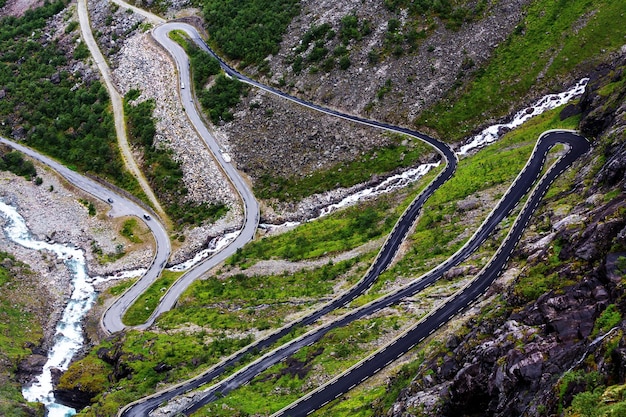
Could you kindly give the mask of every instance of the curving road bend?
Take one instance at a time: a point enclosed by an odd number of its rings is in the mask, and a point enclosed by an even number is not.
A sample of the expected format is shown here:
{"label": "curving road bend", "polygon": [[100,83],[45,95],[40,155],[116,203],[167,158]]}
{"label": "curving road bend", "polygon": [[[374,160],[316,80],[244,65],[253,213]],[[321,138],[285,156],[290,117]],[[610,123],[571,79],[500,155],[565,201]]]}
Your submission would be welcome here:
{"label": "curving road bend", "polygon": [[[194,388],[206,384],[221,374],[229,367],[237,363],[248,353],[266,348],[298,327],[312,324],[324,315],[347,304],[367,290],[392,261],[400,244],[405,238],[425,202],[431,194],[453,175],[457,164],[457,157],[448,145],[421,133],[340,113],[320,107],[251,81],[252,84],[285,98],[322,112],[367,125],[402,133],[426,142],[433,146],[446,160],[446,167],[408,207],[388,237],[372,266],[360,282],[343,295],[327,304],[320,309],[285,326],[269,336],[246,347],[209,370],[193,379]],[[168,290],[149,321],[139,328],[147,328],[159,314],[172,308],[180,294],[196,279],[201,276],[204,272],[228,257],[240,247],[239,242],[245,243],[251,238],[242,232],[234,242],[218,254],[200,264],[183,276]],[[202,47],[208,49],[193,27],[184,23],[175,22],[162,25],[153,30],[153,36],[174,57],[182,82],[190,86],[188,59],[183,49],[168,37],[168,33],[173,30],[183,30]],[[197,112],[189,89],[181,89],[181,95],[186,111],[194,125],[227,173],[230,168],[233,172],[232,178],[237,178],[238,174],[232,165],[223,160],[219,147],[202,122]],[[143,399],[136,403],[130,404],[119,414],[124,415],[144,415],[162,402],[192,388],[187,385],[181,390],[178,386],[172,387],[166,391],[154,396],[157,400]],[[245,78],[224,64],[228,70],[229,75]],[[247,215],[246,224],[252,219]],[[246,201],[245,194],[241,197]]]}
{"label": "curving road bend", "polygon": [[[0,137],[0,142],[9,146],[47,165],[75,186],[111,205],[110,215],[115,217],[129,215],[135,216],[144,221],[155,237],[156,249],[151,265],[143,276],[109,307],[108,311],[118,312],[118,309],[125,311],[150,285],[160,274],[169,257],[171,249],[168,233],[160,222],[155,219],[146,221],[144,217],[145,209],[138,204],[112,191],[101,184],[68,168],[54,160],[16,142]],[[111,332],[124,327],[119,314],[104,314],[101,319],[101,325],[106,331]]]}
{"label": "curving road bend", "polygon": [[521,200],[530,190],[541,174],[547,153],[551,147],[558,143],[565,143],[570,150],[556,162],[538,183],[512,229],[494,257],[479,275],[465,288],[459,291],[435,311],[398,339],[318,390],[305,396],[301,404],[295,402],[276,415],[303,416],[343,394],[374,374],[405,353],[481,296],[503,268],[530,218],[551,182],[580,156],[588,151],[590,146],[586,139],[570,131],[560,131],[545,133],[539,140],[531,157],[523,170],[493,211],[466,245],[439,266],[404,288],[361,307],[270,352],[226,379],[204,390],[204,398],[185,409],[183,413],[188,414],[251,380],[254,376],[291,355],[301,348],[315,342],[330,330],[347,324],[359,318],[370,315],[415,294],[431,285],[443,276],[445,272],[471,255],[495,229],[498,224],[514,210]]}
{"label": "curving road bend", "polygon": [[[390,235],[374,263],[364,278],[349,292],[313,313],[285,327],[274,334],[244,349],[210,370],[187,382],[129,405],[120,414],[126,416],[147,414],[162,402],[207,383],[223,372],[225,368],[237,362],[245,354],[268,346],[297,326],[312,324],[321,316],[348,303],[364,291],[388,265],[395,255],[397,247],[414,221],[427,197],[452,175],[456,166],[456,157],[449,147],[441,142],[420,133],[322,108],[262,85],[236,72],[220,60],[221,64],[229,75],[290,100],[325,113],[357,122],[410,135],[433,145],[448,162],[446,168],[412,204],[403,215]],[[446,270],[466,259],[487,237],[502,219],[508,215],[516,206],[521,198],[529,191],[540,172],[535,169],[543,165],[543,161],[539,162],[536,151],[524,170],[482,226],[462,249],[441,265],[408,287],[349,314],[343,318],[333,322],[332,326],[317,329],[267,354],[224,381],[206,390],[206,395],[202,401],[190,407],[187,411],[190,412],[215,399],[218,392],[222,395],[246,382],[259,372],[287,357],[306,344],[311,344],[332,328],[342,325],[392,304],[405,297],[412,295],[436,281]],[[183,30],[204,49],[212,53],[192,27],[179,23],[169,23],[154,30],[155,38],[166,47],[175,58],[182,78],[187,80],[189,86],[186,56],[182,49],[166,36],[171,29]],[[191,93],[187,91],[183,102],[192,102]],[[525,173],[532,170],[537,174],[531,178]],[[542,146],[549,141],[542,138],[537,144]],[[569,131],[568,140],[575,142],[571,137],[578,137]],[[551,138],[563,135],[551,134]],[[221,157],[218,147],[216,155]]]}
{"label": "curving road bend", "polygon": [[539,175],[544,164],[548,151],[558,143],[565,144],[569,150],[555,162],[541,178],[534,188],[511,229],[493,257],[474,279],[421,320],[413,327],[392,342],[309,394],[272,415],[272,417],[290,416],[295,417],[305,416],[343,395],[378,372],[383,368],[399,358],[482,296],[503,270],[537,207],[550,186],[558,176],[568,168],[581,156],[589,151],[591,145],[585,138],[572,131],[547,131],[540,137],[531,159],[516,182],[525,185],[530,181],[529,177],[535,173]]}
{"label": "curving road bend", "polygon": [[160,26],[153,30],[154,37],[174,59],[180,79],[181,86],[180,93],[183,106],[189,120],[214,156],[220,167],[230,181],[243,202],[244,214],[244,223],[238,236],[227,246],[218,253],[200,263],[180,277],[165,293],[149,319],[143,324],[135,328],[144,329],[149,327],[159,315],[173,308],[178,298],[187,287],[209,270],[222,262],[254,238],[260,219],[260,211],[258,203],[253,193],[234,165],[225,160],[217,142],[204,123],[195,106],[195,102],[192,95],[191,88],[182,88],[183,85],[191,86],[188,58],[182,47],[167,36],[175,24],[168,23]]}
{"label": "curving road bend", "polygon": [[[328,304],[321,309],[281,329],[269,339],[255,343],[251,348],[257,349],[264,348],[291,331],[295,326],[311,324],[323,315],[350,302],[365,291],[392,260],[400,243],[404,240],[412,224],[417,217],[424,203],[431,194],[452,176],[456,169],[457,159],[456,155],[448,145],[429,136],[410,130],[368,120],[330,110],[296,98],[250,80],[251,84],[297,103],[319,111],[359,123],[396,132],[400,132],[428,143],[446,160],[446,167],[411,204],[405,211],[385,242],[383,248],[389,248],[393,250],[382,250],[364,278],[344,295]],[[225,161],[217,143],[204,124],[201,117],[197,112],[190,88],[181,90],[181,97],[186,111],[192,123],[215,156],[221,167],[230,178],[244,202],[246,215],[245,225],[237,239],[219,253],[198,265],[178,280],[168,291],[161,300],[150,320],[140,327],[145,328],[152,324],[157,316],[173,307],[179,295],[196,279],[209,269],[223,261],[246,243],[251,240],[258,225],[259,213],[258,205],[254,196],[233,165]],[[185,23],[171,22],[160,26],[153,30],[153,36],[172,56],[176,63],[182,83],[191,85],[188,58],[182,47],[168,37],[168,33],[173,30],[183,30],[200,46],[210,51],[193,27]],[[230,75],[247,79],[223,63]]]}

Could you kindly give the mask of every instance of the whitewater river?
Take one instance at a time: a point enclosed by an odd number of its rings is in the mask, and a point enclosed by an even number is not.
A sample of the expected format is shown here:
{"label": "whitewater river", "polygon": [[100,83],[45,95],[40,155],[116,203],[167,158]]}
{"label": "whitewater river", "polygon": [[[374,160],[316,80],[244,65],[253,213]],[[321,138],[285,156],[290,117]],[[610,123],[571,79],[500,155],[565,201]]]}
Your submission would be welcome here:
{"label": "whitewater river", "polygon": [[[44,403],[49,417],[68,417],[75,414],[75,410],[56,403],[54,399],[51,372],[52,367],[66,371],[72,358],[83,346],[82,320],[94,303],[96,296],[93,279],[87,275],[83,251],[69,245],[53,244],[33,239],[23,219],[15,208],[0,201],[0,215],[6,219],[4,231],[8,238],[21,246],[38,251],[49,251],[63,261],[71,272],[73,289],[70,299],[57,326],[52,346],[42,372],[31,385],[23,388],[25,400]],[[491,126],[469,140],[457,153],[461,157],[474,149],[482,147],[498,139],[501,131],[516,128],[530,118],[550,109],[557,107],[582,94],[588,79],[583,79],[570,89],[562,93],[545,96],[529,107],[518,112],[509,123]],[[388,178],[377,186],[364,189],[322,209],[320,217],[361,200],[397,189],[418,180],[438,164],[424,164]],[[188,269],[204,258],[219,250],[237,236],[236,232],[214,239],[211,246],[191,260],[171,268],[179,271]],[[290,222],[284,225],[261,225],[268,229],[294,226],[299,223]]]}
{"label": "whitewater river", "polygon": [[48,417],[67,417],[76,414],[74,409],[56,403],[53,392],[51,369],[56,368],[63,370],[67,369],[72,358],[83,345],[82,319],[92,306],[96,296],[94,288],[86,272],[86,266],[83,251],[68,245],[56,244],[35,240],[30,233],[23,218],[15,208],[0,201],[0,214],[6,221],[4,232],[9,239],[22,246],[37,251],[46,251],[52,253],[67,266],[71,274],[73,290],[70,299],[56,328],[52,347],[48,354],[48,359],[44,366],[42,374],[38,376],[30,386],[24,387],[22,392],[25,399],[32,402],[41,402],[46,406]]}

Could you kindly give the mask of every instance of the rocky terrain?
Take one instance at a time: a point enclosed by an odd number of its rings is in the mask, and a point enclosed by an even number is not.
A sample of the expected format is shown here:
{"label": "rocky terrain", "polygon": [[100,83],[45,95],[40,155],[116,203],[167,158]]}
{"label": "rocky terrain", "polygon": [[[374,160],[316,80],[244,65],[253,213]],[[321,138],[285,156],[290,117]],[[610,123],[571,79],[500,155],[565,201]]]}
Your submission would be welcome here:
{"label": "rocky terrain", "polygon": [[[356,0],[339,2],[306,0],[300,3],[302,11],[299,17],[292,22],[282,43],[280,52],[269,60],[273,80],[284,78],[287,85],[292,86],[292,92],[325,104],[394,124],[409,125],[419,112],[442,97],[467,68],[462,68],[471,60],[476,67],[487,60],[494,48],[505,39],[522,18],[522,9],[528,0],[510,0],[494,2],[484,14],[484,18],[462,26],[459,30],[448,29],[440,20],[420,22],[419,29],[431,31],[427,42],[420,43],[416,51],[382,58],[378,63],[372,63],[369,57],[370,51],[383,49],[389,21],[394,18],[406,21],[406,16],[391,11],[380,2],[363,2]],[[340,20],[353,13],[360,21],[366,20],[370,23],[371,33],[358,42],[351,42],[349,55],[351,64],[347,70],[335,69],[324,75],[304,71],[299,77],[294,75],[288,59],[306,31],[313,25],[328,23],[338,32]],[[376,93],[390,79],[391,91],[380,100]]]}
{"label": "rocky terrain", "polygon": [[[148,267],[153,255],[152,237],[147,228],[138,223],[136,233],[145,243],[135,244],[122,237],[119,233],[123,219],[114,219],[108,216],[109,205],[93,198],[68,184],[42,166],[38,166],[38,174],[43,180],[41,186],[5,171],[0,171],[0,198],[4,203],[15,207],[26,222],[33,237],[38,240],[71,244],[84,249],[90,276],[114,275],[116,272]],[[26,249],[12,242],[2,233],[0,239],[4,250],[15,255],[17,259],[31,266],[42,279],[42,286],[46,287],[54,296],[57,307],[62,306],[70,291],[68,274],[64,265],[47,254]],[[97,253],[113,255],[121,251],[125,252],[124,256],[114,261],[105,261]],[[90,216],[85,202],[93,202],[97,214]],[[5,219],[0,216],[0,221],[4,227]]]}
{"label": "rocky terrain", "polygon": [[[147,30],[149,26],[142,17],[106,1],[88,2],[91,22],[101,50],[107,55],[113,68],[114,82],[122,96],[132,89],[141,90],[141,96],[135,101],[154,100],[155,106],[153,116],[156,121],[155,144],[174,151],[174,158],[182,164],[184,186],[188,189],[187,200],[195,202],[224,203],[230,208],[226,217],[213,224],[208,224],[201,227],[188,227],[180,233],[185,236],[185,245],[176,245],[170,262],[176,263],[186,259],[202,248],[214,237],[226,231],[237,229],[241,225],[243,213],[238,197],[198,135],[187,120],[177,92],[178,85],[174,63],[168,55],[154,40]],[[137,158],[141,161],[141,155],[136,153]]]}
{"label": "rocky terrain", "polygon": [[[606,384],[607,404],[620,399],[609,395],[610,385],[626,383],[623,370],[626,363],[625,321],[619,320],[610,328],[598,329],[599,317],[613,304],[620,313],[624,311],[624,267],[620,262],[626,242],[626,221],[623,215],[626,204],[623,193],[625,185],[626,151],[624,147],[626,111],[623,77],[626,66],[626,48],[622,48],[622,55],[596,69],[577,110],[582,112],[581,128],[588,137],[598,137],[595,151],[577,165],[578,172],[573,182],[575,188],[566,194],[579,193],[582,198],[568,211],[559,210],[560,198],[546,205],[536,217],[515,255],[518,260],[527,260],[527,266],[518,269],[511,286],[505,286],[501,300],[494,299],[465,323],[465,330],[447,337],[445,347],[426,359],[417,375],[391,408],[378,410],[377,415],[399,417],[422,415],[453,416],[530,416],[556,415],[570,405],[575,394]],[[528,299],[518,289],[531,268],[542,263],[553,264],[545,273],[558,281],[537,299]],[[593,382],[580,377],[572,382],[563,377],[577,371],[587,374],[597,372],[599,381]],[[597,175],[589,169],[603,154],[606,158]],[[599,91],[608,84],[623,81],[610,95]],[[607,199],[604,195],[614,190],[615,197]]]}
{"label": "rocky terrain", "polygon": [[[579,106],[566,111],[583,112],[581,127],[586,135],[598,138],[594,153],[579,165],[572,192],[581,195],[571,209],[562,209],[557,196],[539,213],[516,253],[517,264],[506,275],[514,283],[522,282],[531,267],[557,259],[559,263],[547,272],[565,284],[530,301],[503,281],[498,283],[502,298],[494,290],[483,315],[471,316],[460,333],[447,336],[443,349],[426,358],[417,375],[391,408],[376,407],[377,415],[398,416],[429,415],[548,415],[569,404],[574,394],[589,388],[584,382],[568,386],[564,396],[559,393],[562,374],[569,370],[598,371],[607,382],[624,383],[626,358],[622,323],[596,343],[595,322],[610,304],[625,312],[619,248],[626,246],[623,191],[626,162],[623,84],[607,95],[603,85],[622,80],[626,51],[597,69]],[[408,126],[422,109],[444,96],[457,79],[476,68],[523,18],[521,10],[528,0],[499,1],[479,20],[454,31],[441,24],[433,25],[430,40],[419,45],[417,53],[386,57],[380,62],[371,62],[370,50],[383,47],[386,28],[392,14],[378,2],[315,2],[304,0],[301,16],[292,22],[278,55],[268,58],[269,74],[250,68],[246,70],[297,95],[345,111]],[[158,143],[171,149],[182,163],[191,201],[226,201],[230,214],[216,224],[185,230],[186,243],[178,247],[172,261],[183,260],[202,247],[210,237],[241,224],[241,210],[232,190],[193,130],[187,127],[176,93],[175,70],[170,60],[152,41],[141,18],[102,1],[88,2],[95,33],[114,70],[114,78],[122,94],[134,87],[143,91],[139,100],[155,99]],[[386,134],[320,115],[253,89],[236,108],[234,121],[215,127],[217,138],[238,165],[253,181],[269,171],[285,177],[304,175],[342,163],[390,141]],[[121,221],[107,218],[107,205],[95,201],[97,216],[89,216],[80,198],[90,199],[67,187],[52,174],[42,173],[43,185],[38,186],[7,173],[0,173],[0,199],[18,207],[38,239],[71,242],[86,249],[91,273],[103,274],[147,265],[152,253],[148,243],[134,248],[117,233]],[[350,47],[350,66],[345,70],[335,68],[324,74],[305,71],[296,77],[290,62],[292,51],[312,24],[330,23],[336,29],[342,17],[352,13],[371,22],[372,32]],[[33,267],[41,280],[42,295],[58,313],[70,288],[64,266],[41,253],[33,253],[8,242],[0,233],[0,246]],[[313,196],[298,203],[266,205],[263,217],[267,221],[301,220],[314,214],[320,205],[340,198],[349,190],[337,190],[322,196]],[[100,263],[93,248],[113,254],[121,243],[127,255],[112,263]],[[1,13],[20,13],[19,3],[9,1]],[[46,310],[48,336],[56,316]],[[61,32],[65,25],[60,16],[53,31]],[[377,94],[386,85],[392,86],[386,94]],[[541,82],[533,97],[543,94]],[[255,269],[276,269],[261,263]],[[36,369],[38,357],[34,357],[30,372]],[[96,76],[87,65],[84,73]],[[571,83],[572,79],[562,79],[563,86]]]}
{"label": "rocky terrain", "polygon": [[[499,2],[487,12],[484,19],[464,26],[458,31],[448,30],[442,22],[434,22],[436,28],[429,38],[413,53],[385,59],[378,63],[371,63],[368,55],[370,51],[383,47],[388,20],[397,16],[385,8],[381,2],[365,2],[357,1],[335,2],[329,1],[315,2],[306,0],[301,3],[302,13],[289,27],[278,54],[267,59],[270,69],[270,78],[252,68],[245,69],[269,83],[279,84],[290,93],[350,113],[395,124],[410,126],[416,115],[427,106],[442,98],[460,75],[463,63],[471,59],[476,68],[489,57],[492,50],[507,36],[522,17],[521,10],[527,0],[510,0]],[[308,112],[253,93],[243,100],[235,114],[235,120],[219,128],[233,143],[233,153],[238,161],[242,161],[244,170],[252,170],[251,175],[258,176],[258,169],[248,161],[255,160],[266,169],[277,170],[283,175],[303,175],[313,169],[323,168],[339,161],[348,161],[364,147],[376,147],[385,145],[384,135],[357,128],[349,123],[327,121],[317,118],[314,124],[309,122]],[[303,71],[299,76],[294,74],[289,58],[307,31],[314,25],[329,24],[338,33],[341,19],[350,14],[356,15],[361,22],[367,20],[372,28],[371,33],[358,42],[352,41],[349,48],[350,66],[345,70],[336,67],[327,73]],[[276,156],[290,149],[297,150],[303,157],[289,163],[288,167],[278,166]],[[383,96],[378,93],[385,83],[392,85],[390,91]],[[257,150],[256,144],[264,144],[263,154],[250,154],[250,150]],[[339,39],[334,39],[326,46],[331,50],[339,44]]]}

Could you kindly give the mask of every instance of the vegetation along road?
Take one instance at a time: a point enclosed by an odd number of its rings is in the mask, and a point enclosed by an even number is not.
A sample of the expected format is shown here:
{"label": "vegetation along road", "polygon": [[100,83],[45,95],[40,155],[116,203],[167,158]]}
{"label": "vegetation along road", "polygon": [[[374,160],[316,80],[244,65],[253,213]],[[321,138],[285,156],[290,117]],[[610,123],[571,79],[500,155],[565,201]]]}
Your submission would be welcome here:
{"label": "vegetation along road", "polygon": [[[267,368],[291,355],[302,347],[312,344],[330,330],[391,305],[429,286],[442,276],[445,271],[463,261],[481,245],[505,217],[509,215],[537,181],[549,150],[557,143],[565,143],[569,150],[548,172],[538,184],[508,237],[489,265],[466,287],[408,332],[385,348],[311,395],[307,395],[301,403],[293,403],[277,415],[304,415],[351,389],[358,381],[363,381],[400,356],[478,298],[498,275],[536,206],[553,179],[589,148],[588,141],[572,132],[549,132],[541,137],[531,159],[516,181],[481,227],[464,247],[441,265],[403,289],[349,313],[325,326],[314,330],[266,354],[229,377],[205,390],[201,400],[188,407],[184,412],[189,413],[245,383]],[[315,312],[282,328],[271,335],[251,345],[204,373],[187,382],[138,401],[126,407],[120,414],[124,416],[146,415],[165,401],[208,383],[249,353],[269,346],[298,326],[313,324],[322,316],[348,303],[366,290],[387,267],[417,216],[425,200],[454,173],[457,158],[447,145],[424,134],[323,108],[303,101],[258,83],[240,74],[220,60],[222,66],[226,73],[243,81],[314,109],[353,121],[413,136],[433,145],[447,162],[446,168],[413,202],[398,222],[368,272],[358,284],[341,297],[334,300]],[[166,38],[170,30],[183,30],[206,51],[210,51],[193,28],[183,23],[168,23],[154,30],[155,37],[175,57],[182,82],[190,85],[186,56],[180,47]],[[192,102],[191,93],[187,90],[181,95],[185,106]],[[208,145],[220,160],[219,148],[208,141]],[[169,291],[174,300],[182,287]],[[196,267],[199,276],[204,268]]]}

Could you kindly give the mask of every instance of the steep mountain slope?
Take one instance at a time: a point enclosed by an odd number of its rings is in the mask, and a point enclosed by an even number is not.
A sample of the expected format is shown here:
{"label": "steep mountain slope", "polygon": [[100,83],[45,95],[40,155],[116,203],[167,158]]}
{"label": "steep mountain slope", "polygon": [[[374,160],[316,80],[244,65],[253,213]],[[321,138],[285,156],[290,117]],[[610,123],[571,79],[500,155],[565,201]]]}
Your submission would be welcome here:
{"label": "steep mountain slope", "polygon": [[[369,415],[557,415],[572,404],[595,401],[606,391],[620,401],[624,359],[622,284],[626,249],[623,193],[626,159],[624,128],[623,28],[615,28],[614,16],[625,9],[623,1],[466,1],[414,2],[388,0],[384,2],[301,2],[301,14],[292,21],[278,53],[263,62],[243,69],[294,94],[364,116],[423,129],[456,143],[473,131],[504,116],[545,92],[558,90],[585,75],[593,78],[578,107],[563,109],[563,117],[580,113],[580,128],[594,143],[594,151],[553,188],[505,274],[513,283],[499,282],[482,305],[480,314],[461,317],[466,323],[456,335],[449,330],[443,343],[438,332],[424,348],[423,360],[411,363],[401,372],[387,371],[391,382],[378,382],[387,388],[371,408],[369,402],[357,405]],[[160,322],[153,332],[120,334],[96,347],[84,362],[79,362],[61,381],[70,394],[96,380],[91,373],[103,375],[80,404],[95,403],[84,415],[113,415],[119,406],[163,385],[181,380],[233,351],[271,327],[332,294],[332,290],[277,301],[271,297],[270,280],[250,280],[242,272],[249,266],[242,262],[238,271],[221,272],[202,283],[205,293],[186,295],[179,309]],[[219,126],[220,139],[239,167],[272,193],[290,178],[305,179],[316,173],[347,173],[355,158],[376,163],[386,148],[402,147],[403,139],[333,121],[253,90],[234,111],[234,119]],[[339,289],[365,269],[360,258],[355,267],[328,263],[320,275]],[[347,228],[388,221],[370,205]],[[258,304],[251,307],[232,298],[215,300],[206,294],[223,293],[226,281],[238,297],[251,296]],[[278,214],[294,209],[299,199],[269,198]],[[358,337],[375,346],[368,324],[361,326]],[[342,415],[331,404],[318,415]],[[386,211],[405,197],[381,201]],[[402,249],[405,256],[419,243],[413,239]],[[307,373],[316,352],[302,358]],[[468,216],[464,208],[439,217]],[[235,287],[237,280],[247,284],[264,281],[254,288]],[[413,279],[418,273],[411,270],[397,280]],[[335,356],[348,355],[337,342]],[[609,336],[594,345],[593,339],[610,331]],[[307,244],[308,235],[297,241],[298,248]],[[416,161],[432,158],[426,151]],[[237,412],[221,407],[224,416]],[[314,386],[322,381],[310,380],[304,386]],[[198,326],[194,320],[210,318]],[[280,393],[289,387],[275,386]]]}
{"label": "steep mountain slope", "polygon": [[511,281],[501,288],[502,294],[492,291],[482,309],[465,323],[462,332],[448,336],[440,348],[432,351],[418,368],[417,375],[389,410],[381,407],[375,415],[400,416],[427,415],[474,416],[562,415],[564,409],[576,415],[622,415],[626,406],[622,394],[625,382],[624,367],[626,344],[623,334],[626,329],[624,294],[626,228],[624,190],[626,122],[625,85],[626,53],[625,49],[592,72],[589,85],[578,106],[569,106],[563,113],[582,111],[581,131],[591,138],[597,137],[594,149],[577,167],[577,171],[557,185],[557,190],[536,217],[513,259]]}

